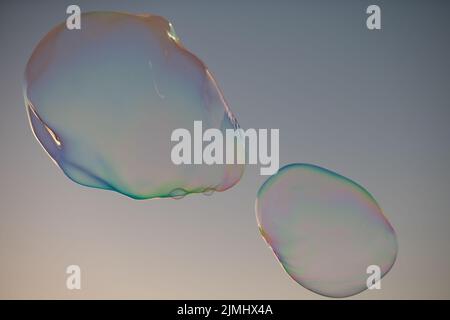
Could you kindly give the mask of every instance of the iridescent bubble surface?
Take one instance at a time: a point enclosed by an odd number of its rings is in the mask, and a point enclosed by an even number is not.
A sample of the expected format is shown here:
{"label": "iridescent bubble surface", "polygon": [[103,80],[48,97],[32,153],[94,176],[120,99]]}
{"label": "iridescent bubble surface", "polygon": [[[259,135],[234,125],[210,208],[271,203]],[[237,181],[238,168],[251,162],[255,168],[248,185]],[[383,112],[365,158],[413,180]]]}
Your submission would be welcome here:
{"label": "iridescent bubble surface", "polygon": [[371,274],[367,274],[367,268],[372,265],[379,266],[382,276],[386,274],[394,264],[397,253],[397,242],[395,232],[375,200],[363,187],[345,177],[323,168],[308,164],[292,164],[284,167],[275,175],[271,176],[261,187],[258,193],[256,203],[256,215],[261,234],[291,278],[304,287],[319,294],[332,297],[344,297],[353,295],[367,289],[367,279]]}
{"label": "iridescent bubble surface", "polygon": [[181,128],[191,129],[195,120],[203,122],[203,129],[216,128],[224,131],[228,128],[235,129],[238,125],[212,75],[203,62],[183,47],[170,22],[160,16],[131,14],[112,12],[90,12],[81,15],[81,30],[67,30],[64,22],[58,25],[41,40],[30,57],[25,72],[24,95],[31,126],[36,137],[49,155],[71,180],[83,185],[116,191],[136,199],[142,199],[166,197],[181,198],[187,194],[226,190],[238,182],[244,170],[244,165],[174,165],[171,160],[171,134],[174,129]]}

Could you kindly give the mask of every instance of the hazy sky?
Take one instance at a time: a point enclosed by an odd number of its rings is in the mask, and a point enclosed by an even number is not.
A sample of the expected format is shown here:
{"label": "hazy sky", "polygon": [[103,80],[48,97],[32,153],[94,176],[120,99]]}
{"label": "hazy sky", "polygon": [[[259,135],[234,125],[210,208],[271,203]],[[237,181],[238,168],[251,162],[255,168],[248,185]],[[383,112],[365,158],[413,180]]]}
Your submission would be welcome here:
{"label": "hazy sky", "polygon": [[[450,52],[448,15],[449,1],[207,1],[114,1],[30,1],[1,1],[0,13],[0,298],[200,298],[311,299],[322,298],[293,282],[280,266],[258,232],[254,210],[256,192],[265,178],[259,175],[259,167],[249,165],[240,183],[228,191],[208,197],[196,195],[179,200],[136,201],[116,193],[83,187],[72,182],[53,164],[34,138],[29,127],[22,96],[22,82],[25,65],[36,44],[52,27],[66,18],[66,6],[77,3],[85,11],[101,10],[159,14],[170,20],[184,45],[208,65],[243,128],[280,128],[280,163],[305,162],[323,166],[360,183],[376,198],[397,233],[399,245],[397,263],[382,282],[382,289],[367,291],[354,297],[364,299],[395,298],[450,298],[450,169]],[[81,265],[82,273],[82,291],[68,291],[65,286],[65,267],[71,264]],[[382,31],[368,31],[365,25],[367,6],[375,3],[382,8]]]}

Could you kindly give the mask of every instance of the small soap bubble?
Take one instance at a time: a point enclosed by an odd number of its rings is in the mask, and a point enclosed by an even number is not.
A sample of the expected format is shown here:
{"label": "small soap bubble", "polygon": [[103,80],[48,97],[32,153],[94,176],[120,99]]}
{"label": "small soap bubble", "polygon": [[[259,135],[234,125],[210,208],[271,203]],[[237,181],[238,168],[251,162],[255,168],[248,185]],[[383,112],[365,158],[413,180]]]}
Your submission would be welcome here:
{"label": "small soap bubble", "polygon": [[171,160],[171,133],[178,128],[192,128],[194,121],[202,121],[204,129],[216,128],[222,131],[239,127],[212,75],[204,63],[181,44],[172,24],[162,17],[148,14],[141,15],[113,12],[91,12],[82,14],[82,30],[68,30],[64,22],[58,25],[41,40],[32,53],[25,70],[24,95],[30,123],[35,136],[50,157],[70,179],[82,185],[115,191],[136,199],[163,198],[178,198],[187,194],[226,190],[236,184],[243,174],[244,165],[238,164],[214,165],[175,165]]}
{"label": "small soap bubble", "polygon": [[259,189],[256,202],[256,216],[260,232],[284,269],[292,279],[307,289],[322,295],[332,297],[345,297],[354,295],[367,289],[367,268],[374,265],[380,268],[382,276],[386,274],[394,264],[397,253],[397,242],[395,232],[375,200],[364,188],[347,178],[326,169],[308,164],[290,164],[279,170],[277,174],[270,177]]}
{"label": "small soap bubble", "polygon": [[214,188],[210,188],[206,189],[204,192],[203,190],[203,195],[208,196],[212,196],[214,194],[215,190]]}

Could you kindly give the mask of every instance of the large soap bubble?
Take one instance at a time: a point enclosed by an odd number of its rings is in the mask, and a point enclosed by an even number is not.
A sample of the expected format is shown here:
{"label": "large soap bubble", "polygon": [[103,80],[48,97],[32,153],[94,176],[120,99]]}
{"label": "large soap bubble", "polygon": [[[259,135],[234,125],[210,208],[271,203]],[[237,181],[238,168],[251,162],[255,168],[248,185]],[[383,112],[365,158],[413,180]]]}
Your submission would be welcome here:
{"label": "large soap bubble", "polygon": [[257,195],[256,206],[257,221],[262,235],[283,267],[293,280],[306,288],[322,295],[333,297],[344,297],[356,294],[368,288],[368,267],[375,265],[383,276],[390,270],[395,261],[397,253],[397,244],[395,232],[383,214],[375,199],[362,187],[349,179],[323,168],[307,164],[292,164],[281,168],[276,175],[270,177],[261,187]]}
{"label": "large soap bubble", "polygon": [[36,137],[49,155],[71,180],[83,185],[116,191],[136,199],[167,197],[178,198],[190,193],[218,191],[226,190],[238,182],[243,173],[244,165],[174,165],[171,160],[171,132],[177,128],[192,128],[195,120],[202,121],[204,129],[215,128],[222,130],[238,128],[238,124],[226,103],[213,77],[203,62],[183,47],[172,26],[167,20],[159,16],[106,12],[92,12],[81,15],[82,30],[67,30],[65,23],[58,25],[45,36],[36,47],[26,67],[24,89],[25,101],[32,129]]}

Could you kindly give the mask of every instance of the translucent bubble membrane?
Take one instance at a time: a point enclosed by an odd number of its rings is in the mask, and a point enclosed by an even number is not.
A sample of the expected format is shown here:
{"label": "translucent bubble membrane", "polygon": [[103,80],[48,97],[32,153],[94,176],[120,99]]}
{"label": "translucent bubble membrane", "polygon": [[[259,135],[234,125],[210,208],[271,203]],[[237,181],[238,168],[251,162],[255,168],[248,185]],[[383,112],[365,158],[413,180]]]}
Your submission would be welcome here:
{"label": "translucent bubble membrane", "polygon": [[145,199],[159,197],[181,198],[187,194],[226,190],[238,182],[244,170],[244,165],[174,165],[171,160],[171,132],[178,127],[192,131],[194,120],[203,121],[203,128],[235,129],[238,125],[213,77],[203,62],[183,47],[172,26],[167,20],[159,16],[106,12],[82,13],[81,22],[82,30],[67,30],[65,23],[58,25],[39,42],[27,64],[25,73],[24,94],[31,126],[36,137],[49,155],[70,179],[82,185],[116,191],[136,199]]}
{"label": "translucent bubble membrane", "polygon": [[261,234],[273,251],[279,261],[291,278],[304,287],[319,294],[332,297],[344,297],[353,295],[367,289],[367,279],[372,274],[367,274],[367,267],[371,265],[379,266],[382,275],[386,274],[394,264],[397,253],[397,244],[395,232],[387,220],[373,197],[360,185],[334,172],[310,164],[291,164],[280,169],[278,173],[270,177],[261,187],[258,193],[256,203],[256,215]]}

